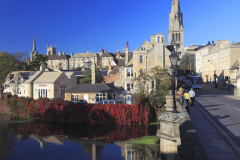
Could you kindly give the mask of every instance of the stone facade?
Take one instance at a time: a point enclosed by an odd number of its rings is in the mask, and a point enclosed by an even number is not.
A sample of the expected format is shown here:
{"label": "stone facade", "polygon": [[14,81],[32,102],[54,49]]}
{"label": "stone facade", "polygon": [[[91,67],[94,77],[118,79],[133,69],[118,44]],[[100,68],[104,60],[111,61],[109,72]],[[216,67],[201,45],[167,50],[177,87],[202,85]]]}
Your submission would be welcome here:
{"label": "stone facade", "polygon": [[222,80],[225,79],[226,76],[233,80],[237,79],[236,78],[236,63],[240,54],[240,42],[229,44],[229,40],[217,40],[216,43],[205,47],[201,49],[196,52],[196,72],[202,75],[203,81],[206,82],[210,82],[215,81],[214,76],[215,73],[218,78]]}
{"label": "stone facade", "polygon": [[33,86],[34,90],[33,93],[33,97],[34,99],[38,99],[39,97],[56,98],[63,98],[64,100],[65,96],[64,98],[65,91],[70,89],[72,85],[72,81],[70,81],[68,77],[62,72],[44,72],[37,80],[33,82]]}

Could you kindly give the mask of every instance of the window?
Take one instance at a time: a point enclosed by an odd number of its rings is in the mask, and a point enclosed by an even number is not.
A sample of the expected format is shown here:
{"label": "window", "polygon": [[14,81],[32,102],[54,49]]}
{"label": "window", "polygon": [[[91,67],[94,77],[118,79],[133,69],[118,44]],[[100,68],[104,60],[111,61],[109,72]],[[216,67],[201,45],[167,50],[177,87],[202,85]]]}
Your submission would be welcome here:
{"label": "window", "polygon": [[126,89],[127,91],[131,91],[133,88],[133,83],[126,83]]}
{"label": "window", "polygon": [[54,68],[54,65],[52,65],[52,68]]}
{"label": "window", "polygon": [[65,88],[61,88],[61,95],[64,95],[65,91]]}
{"label": "window", "polygon": [[144,56],[140,55],[140,63],[143,63],[143,57]]}
{"label": "window", "polygon": [[48,89],[38,89],[38,98],[43,97],[48,97]]}
{"label": "window", "polygon": [[140,74],[143,74],[143,70],[141,68],[140,70]]}
{"label": "window", "polygon": [[126,159],[129,160],[134,160],[134,156],[135,152],[134,150],[127,150],[126,155]]}
{"label": "window", "polygon": [[219,58],[221,58],[221,54],[219,54]]}
{"label": "window", "polygon": [[98,102],[104,99],[106,99],[106,94],[102,93],[104,94],[99,93],[101,94],[96,94],[96,102]]}
{"label": "window", "polygon": [[103,63],[103,66],[105,66],[105,63]]}
{"label": "window", "polygon": [[73,61],[73,59],[70,60]]}
{"label": "window", "polygon": [[80,61],[80,59],[77,60]]}
{"label": "window", "polygon": [[59,62],[62,62],[62,60],[59,60]]}
{"label": "window", "polygon": [[221,70],[221,62],[219,65],[219,70]]}
{"label": "window", "polygon": [[55,65],[55,68],[58,68],[58,65]]}
{"label": "window", "polygon": [[55,62],[58,62],[58,60],[55,60]]}
{"label": "window", "polygon": [[63,68],[65,68],[65,64],[63,64]]}
{"label": "window", "polygon": [[62,61],[65,62],[65,60]]}
{"label": "window", "polygon": [[214,54],[214,59],[216,59],[216,56]]}
{"label": "window", "polygon": [[80,67],[80,63],[78,63],[78,67]]}
{"label": "window", "polygon": [[48,68],[50,68],[50,65],[48,65]]}
{"label": "window", "polygon": [[72,101],[79,100],[78,95],[73,95],[75,94],[71,95],[71,99]]}
{"label": "window", "polygon": [[152,81],[152,89],[154,89],[154,85],[155,87],[154,82],[154,81]]}
{"label": "window", "polygon": [[226,69],[228,69],[228,60],[226,63]]}
{"label": "window", "polygon": [[226,56],[228,56],[228,52],[226,52]]}
{"label": "window", "polygon": [[51,62],[51,60],[48,60],[48,62]]}
{"label": "window", "polygon": [[126,76],[124,77],[133,77],[133,69],[131,68],[127,68],[125,69],[126,73]]}
{"label": "window", "polygon": [[77,68],[77,64],[75,64],[75,68]]}
{"label": "window", "polygon": [[224,57],[224,51],[222,54],[222,57]]}
{"label": "window", "polygon": [[109,58],[106,59],[109,60]]}
{"label": "window", "polygon": [[73,60],[76,61],[76,59]]}

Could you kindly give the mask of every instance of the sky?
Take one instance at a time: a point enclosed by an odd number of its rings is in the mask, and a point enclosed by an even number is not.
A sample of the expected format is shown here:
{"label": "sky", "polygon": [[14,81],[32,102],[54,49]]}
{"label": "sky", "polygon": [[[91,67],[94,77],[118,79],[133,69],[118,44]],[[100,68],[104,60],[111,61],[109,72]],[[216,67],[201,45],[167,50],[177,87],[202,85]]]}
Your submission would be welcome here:
{"label": "sky", "polygon": [[[5,51],[9,53],[19,52],[27,52],[29,56],[32,49],[34,35],[36,40],[36,47],[39,54],[46,54],[47,45],[51,45],[56,46],[57,53],[61,51],[69,55],[72,53],[100,52],[101,48],[105,49],[109,52],[116,53],[118,49],[122,52],[126,45],[127,40],[129,43],[129,50],[133,51],[139,47],[146,40],[150,41],[150,36],[156,33],[163,33],[166,38],[166,45],[168,45],[168,38],[169,16],[172,0],[0,0],[0,51]],[[240,0],[180,0],[180,7],[183,14],[183,23],[185,31],[185,47],[192,44],[197,45],[207,44],[208,41],[227,40],[231,43],[240,41]]]}

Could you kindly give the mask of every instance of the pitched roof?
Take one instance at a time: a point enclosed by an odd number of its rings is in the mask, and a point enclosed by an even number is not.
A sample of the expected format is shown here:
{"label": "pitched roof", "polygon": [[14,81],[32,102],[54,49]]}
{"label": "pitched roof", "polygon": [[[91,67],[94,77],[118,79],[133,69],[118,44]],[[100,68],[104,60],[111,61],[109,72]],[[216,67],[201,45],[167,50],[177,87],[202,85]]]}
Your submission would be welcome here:
{"label": "pitched roof", "polygon": [[33,81],[36,77],[42,73],[42,71],[33,71],[31,72],[30,73],[28,78],[25,82],[24,80],[24,83],[29,83]]}
{"label": "pitched roof", "polygon": [[103,57],[116,57],[114,55],[108,52],[104,53],[100,56]]}
{"label": "pitched roof", "polygon": [[112,93],[116,91],[120,91],[120,89],[116,87],[111,84],[99,83],[95,84],[80,84],[75,87],[71,88],[71,89],[66,91],[66,93]]}
{"label": "pitched roof", "polygon": [[86,58],[97,57],[98,55],[98,53],[77,53],[70,58]]}
{"label": "pitched roof", "polygon": [[69,77],[73,74],[75,73],[73,72],[63,72],[65,73],[67,77]]}
{"label": "pitched roof", "polygon": [[59,77],[62,73],[63,75],[63,72],[59,72],[59,71],[54,72],[48,71],[50,72],[42,72],[44,73],[33,82],[36,83],[52,83],[56,81]]}
{"label": "pitched roof", "polygon": [[111,74],[115,74],[119,72],[119,67],[115,67],[108,73]]}
{"label": "pitched roof", "polygon": [[60,56],[56,54],[52,55],[50,55],[48,56],[48,60],[57,60],[64,59],[68,59],[71,57],[68,55],[62,55]]}
{"label": "pitched roof", "polygon": [[[66,74],[69,72],[71,72],[75,73],[76,76],[84,76],[84,71],[74,70],[60,70]],[[103,76],[107,75],[108,70],[101,70],[103,71],[99,71],[99,73],[102,77]]]}

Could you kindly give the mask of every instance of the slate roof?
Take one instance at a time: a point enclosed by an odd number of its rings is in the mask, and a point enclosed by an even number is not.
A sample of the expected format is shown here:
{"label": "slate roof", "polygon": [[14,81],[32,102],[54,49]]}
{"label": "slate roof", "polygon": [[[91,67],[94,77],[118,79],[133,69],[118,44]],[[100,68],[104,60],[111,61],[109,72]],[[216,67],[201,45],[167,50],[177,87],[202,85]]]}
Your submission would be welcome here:
{"label": "slate roof", "polygon": [[77,53],[70,58],[84,58],[97,57],[98,55],[98,53]]}
{"label": "slate roof", "polygon": [[29,83],[33,81],[38,75],[42,73],[42,71],[34,71],[30,72],[28,79],[23,83]]}
{"label": "slate roof", "polygon": [[67,77],[69,77],[75,72],[63,72],[65,73]]}
{"label": "slate roof", "polygon": [[104,53],[100,56],[103,57],[116,57],[114,55],[108,52]]}
{"label": "slate roof", "polygon": [[[84,74],[84,71],[74,70],[60,70],[66,74],[69,72],[71,72],[75,73],[76,76],[84,76],[83,72]],[[103,70],[98,73],[102,76],[103,76],[107,75],[108,71],[109,70]]]}
{"label": "slate roof", "polygon": [[71,57],[68,55],[62,55],[60,56],[56,54],[52,55],[50,55],[48,56],[48,60],[56,60],[67,59],[67,60]]}
{"label": "slate roof", "polygon": [[61,74],[63,74],[63,72],[57,71],[55,72],[43,72],[43,74],[37,78],[34,82],[35,83],[52,83],[56,81]]}
{"label": "slate roof", "polygon": [[119,59],[117,64],[120,66],[124,66],[125,64],[125,63],[124,59],[120,59],[120,61]]}
{"label": "slate roof", "polygon": [[18,73],[25,79],[28,79],[31,72],[30,71],[28,72],[22,72]]}
{"label": "slate roof", "polygon": [[111,84],[99,83],[95,84],[80,84],[75,87],[71,88],[71,89],[66,91],[66,93],[112,93],[117,91],[121,91],[120,89]]}

